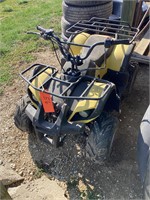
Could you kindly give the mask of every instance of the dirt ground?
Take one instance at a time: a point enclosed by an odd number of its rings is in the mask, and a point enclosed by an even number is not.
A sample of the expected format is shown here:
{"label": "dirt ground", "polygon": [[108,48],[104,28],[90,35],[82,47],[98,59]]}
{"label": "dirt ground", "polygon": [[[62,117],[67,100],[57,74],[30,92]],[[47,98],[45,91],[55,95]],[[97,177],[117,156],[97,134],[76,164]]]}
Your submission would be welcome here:
{"label": "dirt ground", "polygon": [[[136,148],[137,136],[140,122],[145,111],[149,103],[149,71],[148,66],[144,66],[140,65],[139,71],[132,93],[122,104],[122,112],[119,120],[120,122],[118,131],[114,143],[111,161],[102,166],[93,163],[84,157],[84,145],[83,138],[71,135],[65,140],[64,146],[57,149],[55,149],[48,145],[38,141],[35,141],[32,136],[28,136],[27,134],[20,131],[14,126],[13,117],[16,103],[25,93],[25,85],[19,77],[15,79],[12,85],[5,88],[4,92],[0,97],[0,104],[1,154],[1,163],[8,164],[18,173],[25,178],[24,183],[31,181],[39,177],[44,170],[48,177],[56,181],[62,188],[66,190],[65,196],[70,200],[81,199],[142,199],[142,189],[140,181],[136,159]],[[55,60],[52,52],[49,57],[49,51],[45,51],[47,52],[35,54],[38,62],[50,63],[55,66]],[[13,70],[19,73],[22,68],[21,64]]]}

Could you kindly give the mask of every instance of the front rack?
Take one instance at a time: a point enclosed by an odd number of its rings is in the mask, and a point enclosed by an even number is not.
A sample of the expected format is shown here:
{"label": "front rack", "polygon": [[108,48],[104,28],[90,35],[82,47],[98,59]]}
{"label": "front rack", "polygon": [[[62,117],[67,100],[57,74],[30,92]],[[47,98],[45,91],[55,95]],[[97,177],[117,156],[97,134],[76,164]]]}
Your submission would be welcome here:
{"label": "front rack", "polygon": [[[43,92],[59,98],[62,99],[68,99],[87,100],[101,100],[105,95],[110,88],[113,87],[113,84],[105,80],[100,79],[98,78],[94,78],[90,76],[79,76],[76,81],[72,82],[68,80],[63,80],[58,77],[58,71],[56,68],[49,66],[48,66],[41,64],[35,64],[22,71],[20,74],[24,81],[28,83],[31,87],[40,92]],[[87,94],[88,92],[94,84],[96,82],[104,83],[106,84],[106,88],[105,86],[104,90],[99,98],[92,97],[88,97]],[[75,88],[80,82],[85,81],[85,79],[89,81],[89,85],[87,87],[80,96],[68,96],[67,93],[70,89]],[[54,80],[56,84],[57,83],[61,83],[66,85],[66,87],[61,93],[57,94],[53,92],[48,91],[46,87],[47,83],[49,83],[49,89],[51,86],[51,89],[53,85],[51,85]],[[48,74],[48,78],[42,83],[40,87],[35,87],[37,86],[33,85],[32,81],[41,74],[44,73]],[[40,65],[42,65],[44,68],[40,71],[30,78],[28,78],[24,75],[31,70],[35,69],[35,68]],[[44,71],[48,69],[49,69],[53,70],[52,71],[51,75]]]}
{"label": "front rack", "polygon": [[76,23],[68,29],[65,31],[68,33],[74,34],[82,32],[86,32],[92,34],[98,34],[107,35],[116,38],[116,34],[117,35],[117,39],[130,39],[131,43],[135,39],[140,29],[132,27],[126,22],[117,20],[113,20],[101,18],[94,17],[89,20],[83,20]]}

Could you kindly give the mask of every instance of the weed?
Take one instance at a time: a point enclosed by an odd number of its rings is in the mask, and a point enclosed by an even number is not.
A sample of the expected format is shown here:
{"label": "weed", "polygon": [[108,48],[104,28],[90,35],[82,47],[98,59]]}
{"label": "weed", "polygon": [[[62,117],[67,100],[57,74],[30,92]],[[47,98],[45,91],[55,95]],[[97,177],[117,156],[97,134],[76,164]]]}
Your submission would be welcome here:
{"label": "weed", "polygon": [[18,4],[26,4],[30,1],[27,0],[18,0]]}
{"label": "weed", "polygon": [[5,5],[4,9],[2,10],[5,12],[12,12],[13,10],[14,9],[10,6],[9,5]]}
{"label": "weed", "polygon": [[95,191],[93,187],[92,187],[84,181],[84,179],[82,180],[78,177],[71,177],[69,181],[67,183],[67,190],[78,189],[80,197],[81,200],[102,200],[103,198],[103,192],[101,191],[98,193]]}
{"label": "weed", "polygon": [[102,195],[97,194],[95,191],[88,189],[89,190],[82,191],[80,195],[81,199],[82,200],[102,200],[103,199]]}
{"label": "weed", "polygon": [[4,88],[0,88],[0,96],[3,95],[4,90],[2,89]]}
{"label": "weed", "polygon": [[78,184],[79,180],[73,177],[71,177],[69,181],[67,183],[67,188],[69,189],[76,188]]}
{"label": "weed", "polygon": [[34,171],[33,178],[36,179],[41,178],[44,172],[44,170],[40,168],[38,168]]}
{"label": "weed", "polygon": [[1,66],[0,73],[0,85],[4,85],[3,84],[8,82],[10,79],[9,72],[6,70],[5,69],[4,65],[3,68]]}

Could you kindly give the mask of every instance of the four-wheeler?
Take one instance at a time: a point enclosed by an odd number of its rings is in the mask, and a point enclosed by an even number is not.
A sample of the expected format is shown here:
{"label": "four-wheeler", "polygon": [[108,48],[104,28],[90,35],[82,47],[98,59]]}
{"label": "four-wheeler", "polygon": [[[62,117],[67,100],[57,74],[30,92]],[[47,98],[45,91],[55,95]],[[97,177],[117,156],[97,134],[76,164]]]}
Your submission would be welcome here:
{"label": "four-wheeler", "polygon": [[[75,134],[81,134],[85,136],[86,140],[86,145],[85,147],[86,155],[94,161],[100,163],[109,157],[114,138],[117,128],[118,121],[116,113],[120,113],[120,103],[124,96],[130,93],[139,67],[135,64],[130,62],[131,55],[135,46],[134,41],[138,32],[138,29],[131,27],[126,22],[97,18],[94,17],[87,21],[85,20],[78,22],[67,30],[71,35],[67,41],[63,41],[56,35],[52,29],[45,29],[39,26],[36,28],[41,32],[28,32],[31,34],[36,34],[44,39],[52,42],[54,50],[56,43],[62,55],[60,63],[62,71],[60,73],[57,68],[50,65],[40,64],[35,64],[25,69],[20,74],[27,84],[27,94],[23,97],[17,106],[14,118],[15,124],[19,129],[30,133],[34,132],[37,138],[57,147],[64,144],[63,142],[68,133]],[[55,51],[57,57],[57,51]]]}

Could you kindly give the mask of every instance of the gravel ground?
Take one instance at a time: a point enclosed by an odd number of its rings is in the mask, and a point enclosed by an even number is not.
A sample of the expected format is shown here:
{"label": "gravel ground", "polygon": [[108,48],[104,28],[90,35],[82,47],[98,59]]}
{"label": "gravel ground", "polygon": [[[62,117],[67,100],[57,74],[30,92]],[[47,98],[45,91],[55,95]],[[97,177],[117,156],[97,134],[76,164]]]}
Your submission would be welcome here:
{"label": "gravel ground", "polygon": [[[97,165],[84,158],[84,138],[73,135],[68,136],[64,142],[64,146],[57,149],[55,149],[48,145],[34,139],[33,137],[21,132],[14,126],[13,117],[16,103],[25,92],[25,87],[23,81],[18,78],[14,81],[12,85],[5,88],[4,92],[0,97],[0,108],[1,146],[1,163],[5,164],[9,163],[12,168],[22,176],[25,178],[24,183],[38,178],[43,171],[45,171],[48,177],[56,181],[61,187],[66,189],[66,195],[70,200],[79,199],[142,199],[142,190],[140,182],[136,160],[136,144],[138,131],[140,122],[149,102],[149,69],[145,66],[140,66],[139,72],[131,95],[122,102],[122,112],[119,119],[120,121],[119,128],[115,140],[111,160],[103,166]],[[39,53],[34,56],[38,57],[37,62],[44,61],[44,63],[49,63],[56,64],[52,53],[49,57],[47,52],[43,53],[45,54]],[[15,69],[19,71],[22,69],[20,68]]]}

